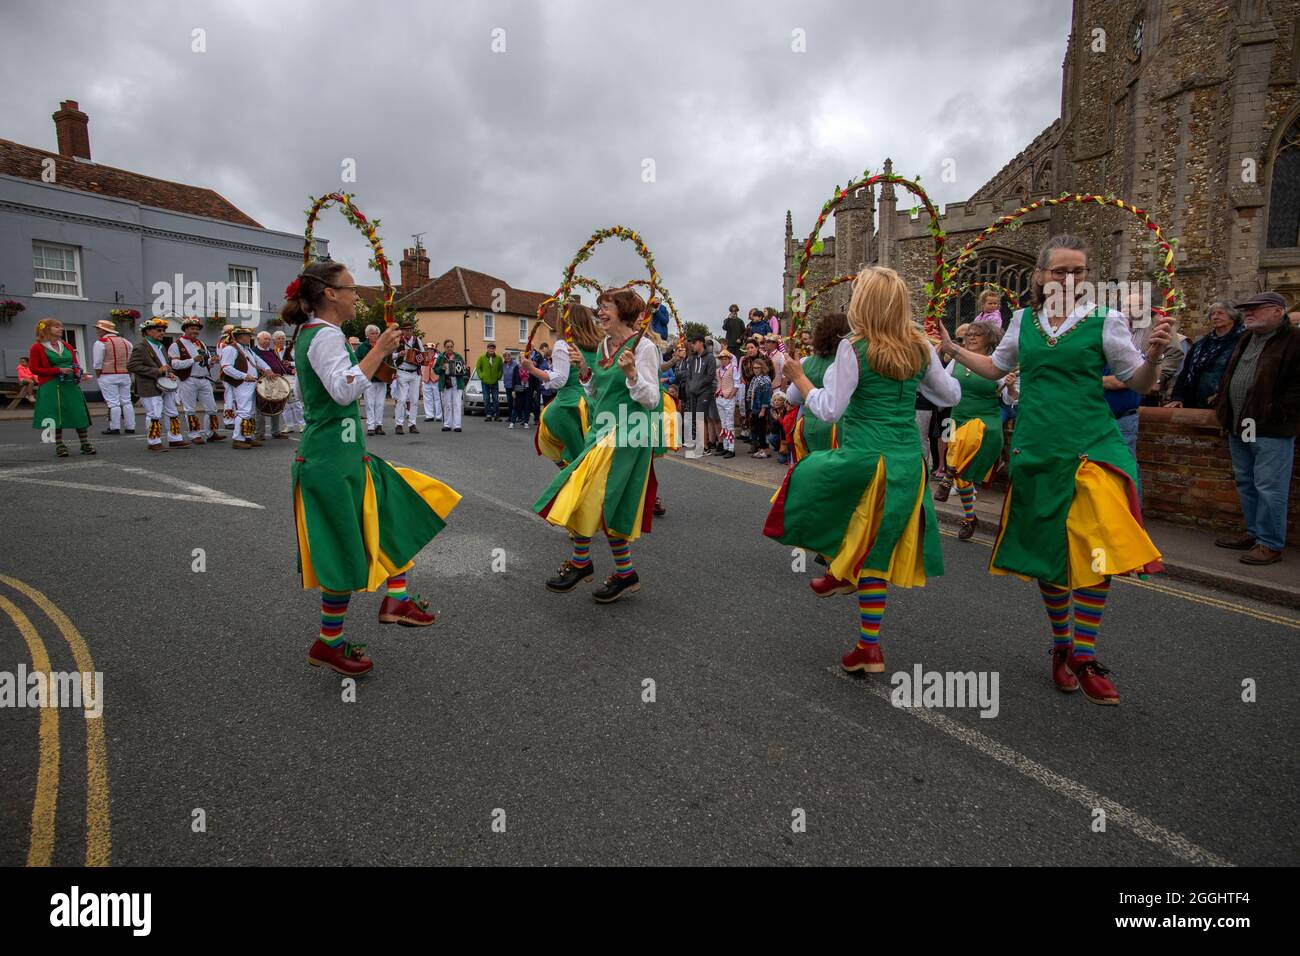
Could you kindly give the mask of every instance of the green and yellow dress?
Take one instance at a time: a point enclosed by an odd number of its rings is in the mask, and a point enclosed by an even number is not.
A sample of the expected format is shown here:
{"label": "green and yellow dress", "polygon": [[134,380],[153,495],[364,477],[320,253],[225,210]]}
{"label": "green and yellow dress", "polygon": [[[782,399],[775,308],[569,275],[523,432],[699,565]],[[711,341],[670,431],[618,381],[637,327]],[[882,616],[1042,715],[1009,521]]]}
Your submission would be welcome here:
{"label": "green and yellow dress", "polygon": [[[791,439],[794,463],[798,462],[814,451],[827,450],[838,446],[836,423],[823,421],[810,413],[801,405]],[[834,360],[834,356],[825,356],[813,354],[801,360],[803,371],[813,385],[818,388],[823,386],[825,373]]]}
{"label": "green and yellow dress", "polygon": [[1010,485],[1004,503],[1001,528],[990,561],[989,572],[1039,580],[1065,588],[1091,587],[1110,575],[1161,570],[1160,555],[1143,528],[1135,460],[1129,452],[1103,394],[1102,371],[1105,366],[1120,367],[1116,355],[1108,356],[1103,334],[1108,310],[1095,308],[1057,334],[1051,334],[1029,308],[1017,315],[993,357],[998,368],[1020,367],[1020,405],[1009,458]]}
{"label": "green and yellow dress", "polygon": [[[337,326],[314,319],[299,330],[293,353],[307,422],[292,469],[292,478],[300,573],[304,588],[323,588],[333,591],[372,591],[411,566],[416,555],[442,528],[461,496],[444,484],[411,468],[395,467],[367,451],[364,430],[355,396],[341,405],[325,386],[321,372],[311,360],[309,351],[318,336],[337,337],[337,341],[322,341],[317,358],[335,361],[335,372],[355,366],[357,357]],[[368,383],[362,375],[345,387],[359,395]]]}
{"label": "green and yellow dress", "polygon": [[[955,402],[958,397],[956,383],[942,371],[937,355],[931,350],[930,367],[905,380],[892,380],[873,371],[867,361],[867,342],[842,340],[834,364],[856,361],[858,382],[838,423],[839,447],[812,452],[792,467],[775,496],[763,532],[777,541],[830,557],[829,571],[835,578],[856,582],[862,576],[876,577],[901,587],[923,586],[927,577],[944,573],[938,528],[927,486],[926,468],[916,421],[915,400],[924,373],[926,397]],[[931,397],[931,383],[942,391]]]}
{"label": "green and yellow dress", "polygon": [[[534,437],[537,452],[562,466],[576,459],[585,446],[589,422],[587,401],[575,367],[571,363],[568,376],[551,401],[543,409]],[[562,346],[566,354],[575,347],[580,351],[588,367],[596,367],[596,353],[560,340],[556,345],[554,356],[560,357]]]}
{"label": "green and yellow dress", "polygon": [[42,343],[34,343],[29,351],[29,367],[37,377],[47,379],[37,388],[32,427],[36,429],[43,429],[53,424],[54,429],[84,429],[89,427],[91,421],[86,401],[75,376],[59,374],[62,369],[75,370],[77,366],[72,348],[66,346],[59,352]]}
{"label": "green and yellow dress", "polygon": [[986,480],[1000,457],[1004,447],[998,382],[985,378],[958,364],[951,373],[961,386],[961,401],[952,409],[951,417],[955,430],[947,446],[946,462],[955,477],[968,483],[979,484]]}
{"label": "green and yellow dress", "polygon": [[654,389],[655,405],[649,409],[633,398],[617,359],[637,338],[633,335],[614,352],[607,368],[600,367],[600,359],[608,353],[609,339],[605,340],[589,365],[594,371],[588,398],[589,427],[582,450],[558,474],[534,505],[534,511],[552,524],[566,528],[574,535],[590,538],[601,529],[630,541],[651,530],[654,509],[645,507],[647,501],[653,503],[657,487],[652,460],[666,449],[662,417],[664,396],[658,385],[658,351],[648,337],[641,338],[636,348],[639,387]]}

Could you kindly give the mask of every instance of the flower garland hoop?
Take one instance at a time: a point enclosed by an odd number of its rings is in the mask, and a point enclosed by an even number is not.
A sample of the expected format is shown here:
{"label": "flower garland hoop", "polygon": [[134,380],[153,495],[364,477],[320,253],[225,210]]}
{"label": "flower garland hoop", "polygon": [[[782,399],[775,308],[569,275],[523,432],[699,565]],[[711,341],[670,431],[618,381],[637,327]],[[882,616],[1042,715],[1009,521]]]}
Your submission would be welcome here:
{"label": "flower garland hoop", "polygon": [[[1078,205],[1095,204],[1114,207],[1129,213],[1152,233],[1158,247],[1163,253],[1160,269],[1156,274],[1158,283],[1165,290],[1163,306],[1152,305],[1152,312],[1167,317],[1184,306],[1182,293],[1175,288],[1176,273],[1174,266],[1177,239],[1169,240],[1165,238],[1162,228],[1152,220],[1146,211],[1112,195],[1105,196],[1089,193],[1063,193],[1057,197],[1034,201],[998,219],[971,239],[957,254],[947,268],[952,276],[970,258],[977,254],[980,244],[990,236],[1006,228],[1018,229],[1019,220],[1037,209],[1065,205]],[[941,312],[955,290],[949,285],[936,291],[927,307],[927,312]]]}
{"label": "flower garland hoop", "polygon": [[[658,286],[658,291],[674,320],[678,333],[679,340],[685,340],[684,328],[674,302],[668,290],[662,284]],[[598,296],[608,288],[595,280],[581,275],[574,275],[572,282],[573,286],[585,289]],[[625,287],[646,287],[650,286],[650,280],[642,278],[629,280],[622,285]],[[566,306],[563,317],[565,335],[569,332],[567,317],[569,312]],[[555,296],[547,298],[542,304],[544,309],[555,301]]]}
{"label": "flower garland hoop", "polygon": [[[823,204],[820,214],[796,259],[797,273],[791,296],[802,299],[814,245],[827,218],[838,206],[859,190],[882,184],[901,185],[917,198],[919,205],[913,209],[925,208],[930,220],[928,229],[934,239],[934,269],[932,278],[923,288],[930,297],[923,319],[925,333],[936,343],[939,339],[938,327],[940,314],[935,305],[947,297],[947,286],[952,274],[944,260],[946,236],[940,224],[938,211],[916,179],[910,179],[890,173],[871,174],[864,170],[863,177],[841,188],[837,186],[835,194]],[[791,347],[801,326],[805,324],[810,301],[800,301],[801,308],[795,308],[788,337]],[[823,293],[830,284],[817,291]],[[849,281],[841,276],[839,281]]]}
{"label": "flower garland hoop", "polygon": [[346,219],[367,237],[373,251],[373,256],[368,265],[379,273],[384,291],[384,319],[386,326],[394,323],[394,291],[389,278],[387,259],[377,232],[380,220],[368,220],[354,204],[355,194],[332,192],[312,200],[311,208],[306,211],[307,223],[304,235],[303,268],[311,264],[315,250],[313,230],[317,217],[322,209],[332,204],[337,204]]}
{"label": "flower garland hoop", "polygon": [[[564,301],[575,284],[575,276],[579,265],[589,259],[595,246],[610,238],[631,242],[645,263],[649,273],[650,293],[647,303],[646,311],[638,322],[639,327],[630,348],[635,349],[648,324],[648,319],[658,304],[658,274],[652,253],[636,231],[620,224],[596,230],[578,251],[565,269],[563,281],[552,297],[539,304],[536,321],[524,347],[530,351],[534,336],[543,321],[546,306],[554,302]],[[612,363],[612,359],[602,359],[601,366],[607,368]],[[562,316],[562,330],[567,334],[567,328],[563,328],[564,321]]]}

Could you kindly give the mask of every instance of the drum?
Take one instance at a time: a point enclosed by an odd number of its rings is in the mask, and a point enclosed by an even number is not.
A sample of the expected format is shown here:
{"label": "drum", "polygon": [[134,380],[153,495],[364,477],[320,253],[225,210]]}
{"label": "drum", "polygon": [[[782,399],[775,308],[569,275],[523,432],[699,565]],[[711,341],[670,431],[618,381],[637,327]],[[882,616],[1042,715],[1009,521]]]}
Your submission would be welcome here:
{"label": "drum", "polygon": [[175,378],[171,378],[164,375],[159,377],[156,381],[157,388],[165,392],[173,392],[179,389],[179,380]]}
{"label": "drum", "polygon": [[266,416],[274,416],[282,412],[292,393],[292,387],[288,379],[281,376],[261,378],[256,385],[255,403],[257,411]]}

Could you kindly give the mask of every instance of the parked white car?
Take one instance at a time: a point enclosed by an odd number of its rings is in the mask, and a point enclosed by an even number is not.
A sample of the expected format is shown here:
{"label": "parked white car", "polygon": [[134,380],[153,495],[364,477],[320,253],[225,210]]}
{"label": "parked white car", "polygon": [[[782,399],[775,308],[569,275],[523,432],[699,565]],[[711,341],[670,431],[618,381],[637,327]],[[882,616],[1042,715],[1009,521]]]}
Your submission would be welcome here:
{"label": "parked white car", "polygon": [[463,398],[463,410],[465,414],[479,413],[485,414],[485,404],[483,386],[480,378],[474,373],[467,383]]}

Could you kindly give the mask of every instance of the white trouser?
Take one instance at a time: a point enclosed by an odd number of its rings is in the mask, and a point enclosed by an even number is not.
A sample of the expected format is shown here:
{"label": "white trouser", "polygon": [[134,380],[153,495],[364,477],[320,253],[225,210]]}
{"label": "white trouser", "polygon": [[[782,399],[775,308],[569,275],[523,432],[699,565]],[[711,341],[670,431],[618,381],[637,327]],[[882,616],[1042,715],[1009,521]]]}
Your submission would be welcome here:
{"label": "white trouser", "polygon": [[444,427],[455,428],[461,428],[462,422],[463,393],[459,388],[448,388],[443,390],[443,397]]}
{"label": "white trouser", "polygon": [[291,387],[291,394],[283,413],[284,426],[287,430],[295,425],[304,426],[305,422],[304,410],[298,390],[298,385],[296,375],[285,376]]}
{"label": "white trouser", "polygon": [[99,376],[100,390],[109,409],[109,430],[119,430],[124,419],[126,428],[133,430],[136,426],[135,412],[131,399],[131,376],[127,373],[111,373]]}
{"label": "white trouser", "polygon": [[716,404],[719,412],[721,427],[720,439],[725,451],[734,451],[735,441],[735,421],[736,397],[725,398],[718,394]]}
{"label": "white trouser", "polygon": [[370,383],[364,391],[367,429],[382,427],[385,415],[385,406],[387,395],[387,383],[380,381]]}
{"label": "white trouser", "polygon": [[439,419],[443,416],[441,389],[433,382],[422,383],[425,417],[428,418]]}
{"label": "white trouser", "polygon": [[176,393],[172,391],[164,391],[161,395],[149,397],[142,396],[140,400],[146,415],[148,425],[147,438],[148,443],[153,445],[162,443],[163,419],[167,418],[168,426],[169,440],[175,444],[184,440],[176,404]]}
{"label": "white trouser", "polygon": [[192,375],[180,384],[179,393],[181,401],[188,412],[189,437],[210,437],[215,434],[219,426],[219,421],[215,418],[216,406],[212,383],[207,377],[202,378]]}
{"label": "white trouser", "polygon": [[235,408],[236,428],[235,436],[236,440],[246,440],[254,434],[256,383],[246,381],[236,386],[226,383],[227,390],[233,392]]}
{"label": "white trouser", "polygon": [[397,425],[410,424],[416,424],[417,416],[416,411],[420,402],[419,388],[420,380],[418,371],[403,371],[398,369],[394,383],[394,396],[396,403],[395,421]]}

